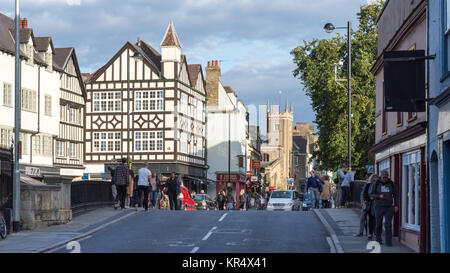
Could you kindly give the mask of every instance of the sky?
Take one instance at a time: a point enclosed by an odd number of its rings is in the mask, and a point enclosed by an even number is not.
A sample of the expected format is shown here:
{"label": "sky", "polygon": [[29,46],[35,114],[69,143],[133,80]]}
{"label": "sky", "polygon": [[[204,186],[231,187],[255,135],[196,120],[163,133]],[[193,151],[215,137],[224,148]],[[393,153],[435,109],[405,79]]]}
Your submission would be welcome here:
{"label": "sky", "polygon": [[[205,69],[209,60],[219,60],[222,73],[221,83],[232,87],[240,99],[249,108],[251,124],[255,125],[257,121],[256,109],[260,109],[259,117],[262,133],[265,134],[265,107],[267,100],[276,105],[281,104],[283,109],[287,99],[294,106],[294,122],[304,122],[313,123],[315,115],[311,107],[311,101],[306,95],[299,79],[294,78],[292,72],[295,68],[290,51],[299,45],[314,38],[326,38],[332,36],[323,31],[324,23],[331,22],[338,26],[345,26],[348,19],[357,24],[357,13],[366,0],[191,0],[21,0],[21,18],[27,17],[29,27],[33,29],[35,36],[51,36],[55,47],[75,47],[80,67],[83,73],[93,73],[102,66],[128,41],[135,43],[139,37],[160,51],[159,45],[170,20],[174,22],[175,27],[189,64],[201,64]],[[0,12],[14,18],[15,0],[0,0]]]}

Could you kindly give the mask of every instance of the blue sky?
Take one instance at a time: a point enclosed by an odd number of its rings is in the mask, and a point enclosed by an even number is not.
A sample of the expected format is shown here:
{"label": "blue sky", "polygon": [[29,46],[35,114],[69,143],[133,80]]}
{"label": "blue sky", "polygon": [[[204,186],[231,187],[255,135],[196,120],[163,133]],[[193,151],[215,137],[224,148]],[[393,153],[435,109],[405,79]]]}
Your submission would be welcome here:
{"label": "blue sky", "polygon": [[[295,67],[289,52],[305,40],[330,37],[322,29],[325,22],[332,22],[337,26],[345,26],[348,19],[357,24],[356,14],[364,0],[179,0],[21,0],[21,17],[26,17],[36,36],[51,36],[56,47],[75,46],[82,72],[94,72],[108,61],[126,41],[136,42],[138,36],[159,50],[159,45],[170,19],[173,20],[178,34],[189,63],[200,63],[205,68],[209,60],[221,60],[222,82],[235,90],[241,100],[249,107],[263,105],[269,100],[275,104],[281,101],[284,106],[287,99],[294,104],[294,122],[305,122],[312,123],[315,115],[311,107],[309,98],[305,95],[300,81],[291,75]],[[14,16],[14,0],[0,0],[0,12],[12,17]],[[251,123],[256,125],[256,115],[251,113]],[[265,133],[264,117],[260,117],[260,123]]]}

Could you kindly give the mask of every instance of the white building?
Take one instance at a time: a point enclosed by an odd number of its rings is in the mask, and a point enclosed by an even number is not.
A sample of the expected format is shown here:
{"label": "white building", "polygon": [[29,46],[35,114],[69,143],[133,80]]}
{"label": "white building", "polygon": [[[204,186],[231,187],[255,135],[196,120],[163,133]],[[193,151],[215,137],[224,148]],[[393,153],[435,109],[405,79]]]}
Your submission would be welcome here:
{"label": "white building", "polygon": [[[208,185],[208,194],[214,198],[219,190],[226,188],[232,188],[235,195],[238,199],[240,189],[244,187],[247,178],[245,169],[246,163],[246,156],[248,136],[247,134],[248,118],[248,112],[245,106],[237,97],[236,93],[228,86],[224,86],[220,81],[220,76],[221,70],[216,61],[208,63],[206,70],[206,88],[208,97],[207,110],[207,164],[209,167],[207,173],[207,179],[219,182],[217,184],[213,183]],[[230,161],[230,166],[230,183],[228,183],[228,165]]]}
{"label": "white building", "polygon": [[[32,29],[28,28],[26,18],[21,23],[20,35],[21,61],[21,128],[20,139],[22,143],[22,156],[19,162],[21,171],[31,172],[30,167],[34,167],[34,173],[37,178],[48,175],[59,175],[59,169],[53,166],[53,143],[59,132],[60,74],[62,70],[53,62],[54,48],[51,39],[35,37]],[[14,97],[15,83],[14,54],[14,20],[0,13],[0,96],[1,100],[0,107],[0,142],[2,146],[11,147],[13,143],[14,129]],[[41,42],[47,39],[47,43]]]}

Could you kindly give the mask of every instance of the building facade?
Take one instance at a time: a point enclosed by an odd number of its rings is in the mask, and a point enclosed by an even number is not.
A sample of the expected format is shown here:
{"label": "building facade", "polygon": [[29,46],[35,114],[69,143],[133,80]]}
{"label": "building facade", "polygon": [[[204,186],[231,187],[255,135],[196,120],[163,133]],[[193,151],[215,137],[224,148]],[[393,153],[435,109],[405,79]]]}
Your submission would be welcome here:
{"label": "building facade", "polygon": [[206,70],[206,91],[208,96],[207,109],[207,162],[208,166],[207,179],[217,183],[211,183],[207,193],[213,198],[222,189],[231,190],[237,199],[241,188],[245,188],[245,184],[247,180],[247,175],[246,170],[247,160],[246,156],[248,143],[248,110],[242,101],[238,100],[236,92],[229,86],[224,86],[220,80],[221,74],[221,69],[216,60],[208,63]]}
{"label": "building facade", "polygon": [[[146,162],[150,163],[150,170],[161,175],[162,181],[172,172],[176,172],[187,187],[201,187],[205,174],[206,147],[205,140],[206,119],[205,110],[205,83],[201,66],[197,64],[192,65],[188,64],[186,56],[182,54],[182,47],[174,26],[171,21],[160,44],[161,54],[147,43],[139,39],[136,45],[128,42],[114,55],[108,63],[86,79],[87,98],[85,112],[85,151],[84,159],[87,173],[104,173],[108,167],[129,154],[135,172]],[[141,60],[131,57],[137,52],[142,54]],[[131,92],[128,97],[128,86]]]}
{"label": "building facade", "polygon": [[291,171],[293,130],[293,110],[292,105],[288,109],[288,104],[286,101],[285,111],[281,113],[281,105],[278,110],[273,107],[269,108],[269,102],[267,106],[267,131],[268,141],[260,147],[264,164],[266,179],[266,184],[269,180],[270,186],[282,190],[287,190],[287,180],[292,177]]}
{"label": "building facade", "polygon": [[427,117],[425,112],[410,113],[392,112],[384,112],[384,82],[383,55],[384,51],[427,50],[427,6],[426,1],[387,1],[378,20],[378,58],[371,71],[376,77],[376,134],[375,145],[371,148],[371,152],[375,153],[376,169],[379,174],[383,170],[387,170],[398,188],[400,205],[399,213],[394,216],[394,236],[398,236],[401,242],[417,252],[425,252],[427,243],[426,192],[426,135]]}
{"label": "building facade", "polygon": [[314,125],[310,125],[307,123],[296,123],[293,132],[293,140],[292,157],[291,174],[293,174],[294,182],[295,185],[299,185],[300,182],[304,182],[309,175],[309,172],[313,170],[315,165],[315,160],[310,161],[313,152],[316,147],[315,146],[318,140],[318,136],[313,133],[315,133],[315,129]]}
{"label": "building facade", "polygon": [[449,50],[450,40],[450,1],[446,0],[439,0],[437,1],[428,1],[428,12],[430,20],[428,20],[428,55],[436,55],[435,59],[429,61],[428,71],[429,71],[429,89],[428,97],[431,101],[429,103],[429,125],[428,142],[429,146],[427,157],[429,161],[429,167],[430,201],[428,204],[430,212],[430,251],[434,253],[450,253],[450,76],[450,54]]}
{"label": "building facade", "polygon": [[82,176],[84,171],[83,161],[84,143],[84,111],[86,95],[85,87],[78,64],[74,48],[55,48],[55,62],[63,71],[60,76],[60,120],[58,137],[55,139],[54,164],[60,168],[60,175],[73,178]]}
{"label": "building facade", "polygon": [[[44,176],[58,176],[60,172],[58,167],[53,165],[54,139],[58,137],[59,129],[60,76],[63,71],[54,61],[55,51],[51,37],[35,37],[33,29],[28,27],[27,18],[21,19],[20,26],[21,84],[21,123],[20,134],[21,158],[19,159],[20,171],[25,174],[42,180]],[[2,146],[9,147],[13,146],[14,128],[15,89],[14,28],[14,20],[0,13],[0,86],[2,102],[0,106],[1,113],[0,118],[0,142]]]}

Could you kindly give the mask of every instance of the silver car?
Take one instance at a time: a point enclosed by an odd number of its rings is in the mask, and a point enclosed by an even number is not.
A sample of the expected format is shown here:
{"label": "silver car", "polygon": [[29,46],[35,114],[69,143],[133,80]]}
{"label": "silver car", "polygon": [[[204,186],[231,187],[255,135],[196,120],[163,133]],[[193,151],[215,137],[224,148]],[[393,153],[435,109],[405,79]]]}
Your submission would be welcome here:
{"label": "silver car", "polygon": [[290,190],[284,191],[277,190],[273,191],[270,197],[269,201],[267,205],[267,210],[270,211],[292,211],[296,210],[299,211],[302,206],[299,196],[298,192],[296,191]]}

